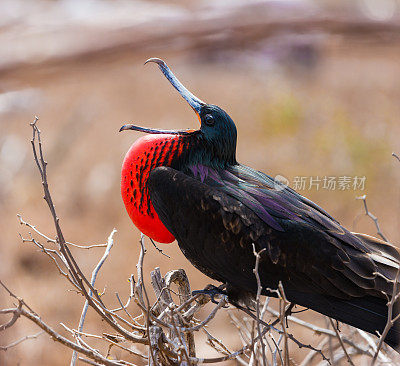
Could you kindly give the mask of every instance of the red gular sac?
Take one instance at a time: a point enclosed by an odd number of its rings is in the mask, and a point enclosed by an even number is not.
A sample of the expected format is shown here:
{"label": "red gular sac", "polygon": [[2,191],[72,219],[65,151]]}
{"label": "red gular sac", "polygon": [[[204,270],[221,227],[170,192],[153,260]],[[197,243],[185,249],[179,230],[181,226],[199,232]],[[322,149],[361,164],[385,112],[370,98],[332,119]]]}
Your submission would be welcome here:
{"label": "red gular sac", "polygon": [[121,192],[126,209],[131,219],[137,228],[144,234],[158,242],[165,243],[170,243],[175,240],[174,236],[168,231],[159,218],[151,202],[147,186],[147,182],[150,172],[155,168],[161,166],[171,166],[173,156],[182,151],[178,147],[182,136],[165,134],[149,134],[137,140],[131,147],[126,155],[122,165]]}

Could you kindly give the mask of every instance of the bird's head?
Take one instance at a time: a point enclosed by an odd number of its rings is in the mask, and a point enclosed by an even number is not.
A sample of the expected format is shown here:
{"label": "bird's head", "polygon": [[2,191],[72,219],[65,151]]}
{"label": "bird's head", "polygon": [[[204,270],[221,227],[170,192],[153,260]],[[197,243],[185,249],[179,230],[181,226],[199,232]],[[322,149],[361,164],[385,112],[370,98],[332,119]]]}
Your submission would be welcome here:
{"label": "bird's head", "polygon": [[199,99],[183,86],[163,60],[156,58],[151,58],[144,63],[146,64],[152,62],[157,64],[162,72],[171,84],[187,102],[196,114],[200,122],[200,128],[197,130],[164,130],[140,127],[132,124],[126,124],[121,127],[120,131],[127,130],[134,130],[154,134],[168,134],[192,137],[193,147],[196,147],[194,159],[199,163],[208,164],[224,165],[229,164],[236,164],[236,150],[237,132],[235,124],[228,114],[221,108],[212,104],[208,104]]}

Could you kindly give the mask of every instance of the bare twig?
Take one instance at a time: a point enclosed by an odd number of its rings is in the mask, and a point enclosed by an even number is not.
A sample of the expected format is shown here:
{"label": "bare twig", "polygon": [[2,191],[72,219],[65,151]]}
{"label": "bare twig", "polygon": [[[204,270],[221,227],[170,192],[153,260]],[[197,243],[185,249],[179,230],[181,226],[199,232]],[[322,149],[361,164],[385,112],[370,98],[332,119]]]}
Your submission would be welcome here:
{"label": "bare twig", "polygon": [[[260,278],[258,270],[259,268],[259,264],[261,256],[261,253],[265,251],[266,250],[265,248],[258,252],[256,251],[255,246],[253,243],[253,253],[256,259],[255,264],[255,268],[254,266],[253,272],[256,278],[257,283],[256,306],[256,313],[257,321],[256,319],[258,335],[260,336],[262,332],[261,328],[261,324],[260,320],[262,320],[260,316],[260,298],[262,290],[262,287]],[[267,361],[265,351],[265,346],[262,335],[259,341],[261,346],[262,356],[263,366],[267,365]]]}
{"label": "bare twig", "polygon": [[187,328],[183,328],[182,331],[187,332],[193,332],[198,331],[211,321],[215,316],[218,311],[219,310],[225,306],[228,302],[227,297],[225,296],[224,295],[215,307],[206,318],[206,319],[197,325],[193,327]]}
{"label": "bare twig", "polygon": [[[19,302],[17,310],[15,312],[9,309],[4,309],[0,311],[0,313],[6,314],[11,312],[13,315],[11,319],[6,323],[0,326],[0,331],[4,331],[5,329],[9,328],[14,325],[20,316],[21,312],[22,304],[23,306],[22,302]],[[3,282],[2,284],[0,280],[0,282],[4,287]]]}
{"label": "bare twig", "polygon": [[[367,343],[370,347],[371,348],[366,351],[368,351],[367,353],[372,356],[375,354],[377,347],[377,345],[370,335],[365,332],[365,331],[355,328],[357,332]],[[382,351],[378,353],[378,358],[379,358],[385,363],[390,363],[390,359],[385,355],[384,355]]]}
{"label": "bare twig", "polygon": [[[43,238],[48,242],[55,243],[53,244],[57,243],[56,239],[52,239],[48,236],[39,231],[35,226],[23,220],[21,215],[17,214],[18,219],[20,224],[26,226],[30,228],[36,233]],[[96,248],[105,247],[108,245],[106,244],[101,244],[83,245],[79,245],[74,243],[68,242],[66,242],[66,244],[77,248],[84,249],[89,249]]]}
{"label": "bare twig", "polygon": [[21,338],[5,346],[0,346],[0,350],[6,351],[11,348],[18,345],[23,342],[30,339],[36,339],[45,332],[43,331],[41,331],[37,333],[32,335],[28,335]]}
{"label": "bare twig", "polygon": [[397,271],[395,279],[393,285],[392,295],[390,300],[388,303],[387,322],[383,331],[379,339],[379,342],[377,346],[376,351],[373,358],[371,362],[371,366],[375,364],[379,353],[383,345],[385,339],[388,333],[400,316],[400,314],[395,317],[393,315],[394,306],[398,298],[398,284],[400,277],[400,266]]}
{"label": "bare twig", "polygon": [[[94,286],[98,274],[101,268],[108,256],[114,243],[113,236],[118,231],[114,228],[109,236],[106,249],[102,257],[94,269],[92,273],[91,281],[90,282],[92,286]],[[88,300],[86,300],[83,308],[78,327],[78,331],[81,332],[83,329],[85,319],[89,305]],[[77,357],[77,352],[75,351],[72,356],[71,362],[71,366],[75,366]],[[92,292],[93,291],[89,290],[89,296],[92,296]],[[77,337],[78,343],[79,341],[79,337]]]}
{"label": "bare twig", "polygon": [[[169,291],[172,283],[177,284],[178,288],[179,301],[180,305],[175,311],[178,315],[181,311],[185,311],[188,306],[187,302],[192,298],[189,280],[184,269],[169,271],[165,276],[165,283]],[[186,332],[185,335],[185,341],[186,341],[190,357],[196,357],[194,336],[193,332]],[[189,322],[192,320],[192,315],[183,316],[183,315],[179,318],[184,320],[180,323]]]}
{"label": "bare twig", "polygon": [[164,253],[163,250],[158,247],[155,243],[153,239],[149,237],[149,239],[153,245],[156,250],[161,254],[170,259],[170,256]]}
{"label": "bare twig", "polygon": [[280,320],[283,332],[284,338],[284,365],[289,365],[289,359],[288,338],[288,334],[286,330],[286,315],[285,310],[287,303],[288,303],[285,295],[283,286],[281,282],[279,282],[278,289],[279,289],[280,297],[279,301],[280,307],[279,305],[280,311]]}
{"label": "bare twig", "polygon": [[[305,366],[309,365],[317,353],[316,351],[312,350],[311,350],[303,360],[300,364],[299,366]],[[325,337],[317,346],[318,349],[323,349],[323,348],[328,342],[329,338],[327,337]]]}
{"label": "bare twig", "polygon": [[357,199],[362,200],[364,205],[365,213],[365,214],[371,218],[375,225],[377,230],[377,234],[385,241],[388,242],[387,238],[386,237],[381,230],[380,227],[378,220],[378,218],[369,211],[367,204],[366,197],[368,196],[364,195],[356,198]]}
{"label": "bare twig", "polygon": [[80,290],[79,286],[70,275],[63,270],[58,262],[56,258],[58,258],[68,269],[68,265],[65,260],[63,256],[57,251],[52,249],[46,248],[39,242],[33,238],[31,234],[29,232],[30,236],[30,239],[25,239],[20,233],[19,235],[21,239],[22,243],[30,242],[37,246],[40,250],[48,256],[57,268],[60,274],[66,278],[78,291]]}
{"label": "bare twig", "polygon": [[[143,264],[144,258],[146,251],[144,243],[144,235],[145,234],[141,233],[140,246],[141,244],[141,250],[137,266],[138,276],[138,285],[140,282],[140,293],[144,293],[146,301],[146,325],[148,338],[150,334],[150,324],[151,326],[150,319],[150,304],[146,288],[144,284],[143,273]],[[153,347],[151,342],[149,342],[149,352],[150,356],[149,358],[153,363],[153,365],[157,365],[156,358],[153,352]]]}
{"label": "bare twig", "polygon": [[18,312],[22,316],[30,320],[37,325],[53,338],[52,339],[66,346],[71,349],[83,354],[88,357],[102,364],[110,366],[118,366],[122,365],[118,362],[111,361],[96,353],[71,341],[54,331],[51,327],[41,320],[39,316],[23,308],[15,308],[10,310],[13,312]]}
{"label": "bare twig", "polygon": [[[317,334],[324,334],[330,337],[336,337],[336,333],[329,329],[323,328],[307,322],[303,320],[290,315],[287,315],[286,319],[306,328],[307,328],[313,331]],[[353,341],[342,335],[343,342],[347,344],[356,349],[360,354],[364,354],[366,355],[370,354],[367,348],[364,348],[357,344]],[[275,316],[279,316],[279,312],[269,307],[266,310]],[[319,348],[321,347],[316,347]]]}
{"label": "bare twig", "polygon": [[[399,294],[398,293],[398,285],[400,274],[400,265],[399,267],[394,280],[391,298],[387,305],[388,308],[387,317],[388,318],[384,329],[379,339],[379,343],[378,344],[373,358],[371,362],[371,366],[375,364],[379,353],[383,345],[385,339],[390,330],[393,326],[395,322],[399,319],[400,315],[399,313],[396,317],[393,317],[393,312],[395,303],[398,299]],[[392,156],[396,158],[400,162],[399,156],[392,152]],[[386,242],[387,240],[382,236]],[[376,228],[379,228],[378,224]]]}
{"label": "bare twig", "polygon": [[342,349],[343,349],[344,354],[345,354],[348,361],[352,366],[355,366],[347,350],[346,349],[341,336],[339,332],[332,319],[330,317],[329,319],[330,323],[336,334],[336,336]]}
{"label": "bare twig", "polygon": [[[89,304],[99,315],[104,321],[118,332],[123,335],[128,339],[134,342],[148,344],[148,340],[137,336],[127,331],[118,324],[109,312],[104,311],[105,307],[97,290],[91,284],[82,272],[75,259],[72,255],[67,245],[62,231],[59,222],[51,196],[47,179],[47,164],[44,159],[40,131],[37,126],[38,119],[37,116],[31,124],[33,135],[31,142],[34,159],[41,177],[44,194],[44,198],[49,208],[55,227],[57,235],[56,239],[59,246],[59,250],[67,265],[68,271],[74,281],[78,284],[80,292],[84,295]],[[89,290],[93,296],[89,295]],[[89,288],[88,292],[85,285]]]}

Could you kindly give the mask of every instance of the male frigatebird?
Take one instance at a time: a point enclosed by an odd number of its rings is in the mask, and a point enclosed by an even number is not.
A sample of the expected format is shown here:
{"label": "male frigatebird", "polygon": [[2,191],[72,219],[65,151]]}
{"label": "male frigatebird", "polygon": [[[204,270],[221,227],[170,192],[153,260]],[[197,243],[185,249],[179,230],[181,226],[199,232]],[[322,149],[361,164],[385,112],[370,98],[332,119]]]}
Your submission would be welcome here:
{"label": "male frigatebird", "polygon": [[[387,303],[393,293],[393,287],[400,261],[399,251],[393,246],[373,237],[348,231],[319,206],[267,175],[237,162],[236,157],[237,130],[233,121],[226,112],[217,106],[205,103],[188,91],[174,75],[164,61],[154,58],[147,61],[156,63],[169,81],[197,114],[201,124],[200,130],[158,130],[126,124],[120,130],[134,130],[149,133],[132,144],[123,162],[121,192],[128,214],[141,232],[158,242],[169,243],[176,239],[183,253],[191,263],[206,275],[225,284],[228,297],[234,304],[239,304],[257,291],[256,277],[253,271],[255,263],[254,246],[257,252],[262,250],[259,271],[264,295],[274,295],[267,289],[276,289],[281,281],[288,300],[374,334],[381,333],[387,321]],[[400,332],[393,326],[386,338],[386,342],[393,347],[399,346]]]}

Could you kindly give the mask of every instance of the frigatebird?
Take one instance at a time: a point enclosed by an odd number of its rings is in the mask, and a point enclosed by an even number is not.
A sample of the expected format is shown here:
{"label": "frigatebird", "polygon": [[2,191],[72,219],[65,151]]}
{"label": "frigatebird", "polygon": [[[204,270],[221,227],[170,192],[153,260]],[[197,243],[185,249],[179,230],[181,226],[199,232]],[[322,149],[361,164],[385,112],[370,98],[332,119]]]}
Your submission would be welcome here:
{"label": "frigatebird", "polygon": [[[128,214],[139,230],[157,242],[170,243],[176,239],[181,250],[188,260],[204,274],[226,285],[225,292],[232,304],[246,304],[249,297],[257,293],[257,284],[254,272],[255,259],[254,250],[260,253],[259,274],[264,295],[273,295],[281,282],[287,299],[291,302],[313,310],[373,334],[382,333],[388,318],[387,302],[397,290],[396,276],[400,261],[400,253],[396,247],[371,236],[350,232],[318,205],[268,175],[236,162],[237,129],[234,122],[224,110],[217,106],[203,102],[186,89],[162,59],[153,58],[146,61],[156,63],[164,75],[196,113],[201,125],[198,130],[160,130],[125,124],[120,130],[133,130],[148,133],[132,145],[123,162],[121,192]],[[384,341],[395,348],[399,345],[400,331],[394,325]]]}

